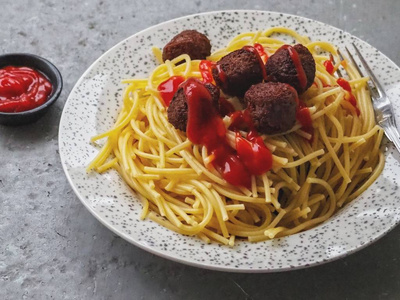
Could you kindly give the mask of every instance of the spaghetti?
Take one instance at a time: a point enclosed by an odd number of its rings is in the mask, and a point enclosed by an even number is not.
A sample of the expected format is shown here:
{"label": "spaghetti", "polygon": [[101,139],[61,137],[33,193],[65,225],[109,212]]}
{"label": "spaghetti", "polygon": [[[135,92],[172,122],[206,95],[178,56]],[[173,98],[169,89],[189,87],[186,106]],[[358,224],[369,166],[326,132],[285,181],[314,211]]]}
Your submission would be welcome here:
{"label": "spaghetti", "polygon": [[[298,123],[287,132],[270,136],[262,135],[263,141],[272,154],[272,168],[263,175],[251,175],[251,184],[247,187],[230,185],[210,163],[212,159],[204,146],[193,144],[184,133],[176,129],[168,122],[165,104],[160,96],[159,85],[174,76],[201,79],[205,67],[199,68],[200,61],[191,59],[185,54],[159,65],[150,75],[148,79],[132,79],[123,81],[128,84],[123,96],[123,107],[113,128],[93,138],[93,142],[107,137],[101,150],[88,167],[88,171],[93,170],[102,173],[112,168],[118,171],[127,184],[137,193],[143,204],[142,219],[148,218],[176,232],[187,235],[196,235],[205,242],[215,241],[232,246],[236,238],[245,238],[252,242],[261,241],[294,234],[311,228],[325,221],[343,206],[361,194],[378,177],[384,166],[384,157],[379,147],[384,133],[375,122],[371,100],[366,88],[367,77],[363,79],[351,63],[327,63],[330,54],[338,58],[336,47],[326,42],[314,42],[287,28],[278,27],[259,32],[249,32],[238,35],[226,47],[211,54],[206,60],[215,62],[227,54],[245,46],[261,45],[267,58],[285,43],[274,37],[276,33],[290,36],[308,48],[316,61],[316,75],[314,83],[300,98],[310,112],[313,126],[311,134]],[[337,83],[338,78],[331,75],[339,68],[344,68],[349,76],[348,81],[350,90]],[[235,138],[235,132],[227,130],[226,136],[228,142]],[[223,121],[227,129],[232,121],[227,115]],[[153,48],[156,58],[161,59],[161,52]]]}

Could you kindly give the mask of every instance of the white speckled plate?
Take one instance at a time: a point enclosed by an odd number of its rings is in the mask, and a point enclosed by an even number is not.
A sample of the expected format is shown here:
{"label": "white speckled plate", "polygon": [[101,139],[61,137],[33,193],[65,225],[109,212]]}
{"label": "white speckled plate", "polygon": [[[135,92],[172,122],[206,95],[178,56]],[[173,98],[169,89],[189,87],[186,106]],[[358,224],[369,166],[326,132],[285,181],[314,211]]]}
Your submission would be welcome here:
{"label": "white speckled plate", "polygon": [[[386,152],[386,165],[382,175],[366,192],[325,223],[314,229],[288,237],[258,243],[238,242],[234,248],[213,244],[207,245],[195,237],[182,236],[166,229],[149,220],[139,221],[142,206],[135,196],[114,170],[102,175],[85,173],[85,168],[99,150],[89,143],[91,137],[108,129],[113,125],[122,101],[122,79],[147,76],[156,65],[150,46],[162,47],[175,35],[185,29],[196,29],[206,34],[210,39],[214,50],[223,46],[234,36],[242,32],[261,30],[274,26],[287,26],[314,40],[325,40],[342,47],[355,41],[367,58],[392,99],[400,100],[400,70],[394,63],[373,47],[343,31],[316,21],[291,15],[259,11],[228,11],[198,14],[169,21],[152,27],[136,34],[119,43],[104,54],[87,70],[74,87],[65,106],[60,125],[59,144],[62,163],[68,179],[80,200],[99,221],[128,241],[148,251],[166,258],[195,266],[220,270],[242,272],[266,272],[293,269],[319,264],[345,256],[373,242],[393,228],[400,221],[400,156],[390,144]],[[400,102],[396,101],[395,109],[400,123]]]}

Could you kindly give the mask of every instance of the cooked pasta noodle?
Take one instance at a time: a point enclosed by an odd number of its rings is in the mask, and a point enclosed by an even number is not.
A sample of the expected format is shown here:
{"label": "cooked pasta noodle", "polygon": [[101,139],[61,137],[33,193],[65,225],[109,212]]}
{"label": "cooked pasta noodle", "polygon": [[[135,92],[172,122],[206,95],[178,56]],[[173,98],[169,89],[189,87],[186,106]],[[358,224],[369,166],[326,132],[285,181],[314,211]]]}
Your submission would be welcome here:
{"label": "cooked pasta noodle", "polygon": [[[270,136],[262,135],[263,139],[273,155],[273,165],[271,170],[260,176],[251,176],[251,188],[234,186],[226,182],[210,163],[210,158],[205,147],[193,144],[184,133],[176,129],[168,122],[165,105],[157,89],[158,85],[172,76],[194,77],[200,79],[199,60],[191,60],[187,54],[159,64],[147,79],[132,79],[123,81],[128,85],[123,96],[123,107],[113,128],[93,138],[92,142],[107,138],[101,150],[88,167],[88,171],[93,170],[101,173],[111,168],[117,170],[124,180],[138,195],[143,204],[142,219],[147,217],[167,228],[185,235],[196,235],[205,242],[215,241],[232,246],[237,238],[245,238],[253,242],[285,236],[309,229],[327,220],[342,206],[362,193],[378,177],[384,166],[384,157],[380,150],[383,131],[375,122],[370,96],[366,88],[367,79],[361,77],[356,68],[349,62],[334,65],[335,69],[344,68],[349,76],[348,80],[355,96],[360,114],[346,99],[346,91],[336,83],[337,78],[327,72],[323,64],[328,58],[329,52],[339,61],[335,46],[330,43],[310,40],[287,28],[277,27],[263,31],[243,33],[232,39],[227,46],[213,53],[207,59],[215,62],[225,55],[246,45],[261,44],[269,56],[285,43],[275,37],[276,33],[289,36],[308,48],[316,60],[316,76],[314,84],[299,98],[309,107],[314,130],[312,142],[308,141],[310,134],[300,129],[301,125],[297,124],[287,132]],[[156,58],[161,61],[161,53],[157,48],[153,48]],[[227,130],[227,140],[234,138],[234,132]],[[231,121],[228,116],[224,120],[227,129]]]}

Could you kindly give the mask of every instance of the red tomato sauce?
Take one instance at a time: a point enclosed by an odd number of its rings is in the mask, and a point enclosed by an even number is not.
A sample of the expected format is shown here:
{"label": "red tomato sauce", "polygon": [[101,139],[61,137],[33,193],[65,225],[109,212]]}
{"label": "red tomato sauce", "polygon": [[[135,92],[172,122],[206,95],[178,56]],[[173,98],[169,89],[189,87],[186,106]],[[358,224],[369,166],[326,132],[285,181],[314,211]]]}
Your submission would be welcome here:
{"label": "red tomato sauce", "polygon": [[226,99],[224,97],[220,97],[219,101],[219,105],[220,115],[223,116],[229,115],[235,112],[235,109],[231,102],[230,102]]}
{"label": "red tomato sauce", "polygon": [[[296,98],[297,107],[296,110],[296,119],[301,125],[303,130],[311,135],[311,137],[309,140],[311,143],[313,139],[313,128],[311,114],[309,109],[304,102],[300,100],[297,96]],[[292,87],[291,86],[292,91],[297,95],[298,94],[296,90]]]}
{"label": "red tomato sauce", "polygon": [[352,93],[352,90],[350,85],[348,81],[343,78],[338,78],[337,81],[338,85],[342,87],[344,90],[348,92],[345,98],[348,101],[353,105],[356,110],[357,116],[361,115],[360,114],[360,111],[357,106],[357,101],[355,97]]}
{"label": "red tomato sauce", "polygon": [[231,114],[231,124],[229,128],[231,130],[243,130],[248,131],[255,130],[255,127],[249,111],[247,109],[243,111],[237,111]]}
{"label": "red tomato sauce", "polygon": [[255,42],[254,47],[257,51],[259,55],[262,58],[264,65],[268,59],[268,55],[265,51],[264,47],[260,44]]}
{"label": "red tomato sauce", "polygon": [[251,174],[256,175],[261,175],[268,171],[272,166],[272,155],[269,149],[265,145],[263,139],[258,135],[256,131],[250,131],[246,138],[242,137],[239,133],[236,133],[236,148],[237,154],[240,159],[244,164]]}
{"label": "red tomato sauce", "polygon": [[0,70],[0,111],[8,113],[26,111],[31,110],[41,105],[47,101],[53,89],[51,84],[47,78],[39,72],[28,67],[20,67],[8,66]]}
{"label": "red tomato sauce", "polygon": [[302,89],[306,89],[305,88],[307,85],[307,78],[304,69],[302,65],[298,54],[296,50],[292,46],[288,45],[284,45],[280,48],[287,49],[292,60],[294,64],[296,69],[299,82]]}
{"label": "red tomato sauce", "polygon": [[247,51],[251,52],[255,54],[259,62],[263,77],[264,80],[268,80],[267,79],[266,69],[263,61],[259,52],[262,48],[262,52],[265,53],[263,48],[259,43],[257,47],[257,48],[250,46],[244,46],[243,49]]}
{"label": "red tomato sauce", "polygon": [[237,154],[240,159],[252,175],[261,175],[268,171],[272,166],[273,159],[270,151],[265,145],[264,141],[258,134],[256,130],[252,130],[248,133],[246,138],[242,137],[237,131],[236,134],[236,148]]}
{"label": "red tomato sauce", "polygon": [[212,68],[215,64],[215,63],[210,61],[204,60],[202,60],[199,65],[199,69],[202,76],[202,79],[204,83],[213,83],[214,80],[212,74]]}
{"label": "red tomato sauce", "polygon": [[217,64],[216,64],[215,68],[216,68],[218,75],[219,80],[221,81],[222,85],[222,86],[225,90],[227,86],[227,76],[225,72],[222,68],[221,65]]}
{"label": "red tomato sauce", "polygon": [[[222,175],[225,180],[231,184],[238,186],[244,186],[249,188],[251,185],[251,174],[259,175],[264,173],[270,169],[272,165],[272,155],[269,150],[265,145],[262,139],[257,133],[252,131],[244,138],[237,134],[236,137],[236,150],[230,147],[226,138],[226,129],[222,119],[212,105],[212,100],[211,95],[201,82],[193,78],[190,78],[182,84],[188,104],[188,121],[186,130],[187,136],[193,143],[204,145],[209,153],[214,156],[213,165]],[[245,119],[240,116],[241,112],[234,112],[239,116],[237,118]],[[240,122],[238,121],[238,127]]]}
{"label": "red tomato sauce", "polygon": [[331,60],[325,60],[323,64],[327,72],[331,75],[333,75],[334,71],[334,66]]}
{"label": "red tomato sauce", "polygon": [[181,76],[172,76],[167,80],[163,82],[159,85],[157,89],[160,93],[161,98],[163,99],[166,106],[170,106],[169,105],[175,93],[178,89],[181,83],[185,81],[185,78]]}
{"label": "red tomato sauce", "polygon": [[298,100],[298,107],[296,113],[296,118],[301,125],[303,130],[311,135],[310,143],[313,139],[313,129],[311,115],[309,109],[305,104],[303,101]]}
{"label": "red tomato sauce", "polygon": [[[251,174],[256,175],[261,175],[269,170],[272,166],[272,155],[269,149],[265,145],[262,139],[257,132],[250,114],[248,110],[236,111],[231,116],[232,122],[229,129],[236,131],[236,150],[239,157]],[[248,133],[246,138],[242,137],[238,132],[238,130],[246,130]]]}

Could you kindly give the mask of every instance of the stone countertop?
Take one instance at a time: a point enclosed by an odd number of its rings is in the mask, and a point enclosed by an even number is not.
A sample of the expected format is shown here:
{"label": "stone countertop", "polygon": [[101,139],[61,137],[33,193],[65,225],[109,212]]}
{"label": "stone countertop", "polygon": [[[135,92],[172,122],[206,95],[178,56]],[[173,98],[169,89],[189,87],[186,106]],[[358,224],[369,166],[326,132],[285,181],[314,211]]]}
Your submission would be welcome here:
{"label": "stone countertop", "polygon": [[188,1],[155,0],[150,2],[141,0],[124,2],[92,0],[81,1],[75,0],[14,0],[3,3],[0,13],[0,48],[2,53],[21,52],[34,53],[47,58],[59,67],[64,79],[64,88],[61,97],[48,114],[35,124],[21,127],[0,127],[0,299],[293,299],[400,299],[400,226],[374,244],[346,258],[313,268],[273,274],[235,274],[198,269],[170,261],[150,254],[124,241],[99,223],[84,207],[72,191],[62,170],[58,150],[58,125],[62,110],[69,93],[80,76],[96,58],[121,40],[145,28],[170,19],[199,12],[228,9],[257,9],[290,13],[315,19],[343,29],[370,43],[400,66],[399,33],[400,0],[376,1],[324,1],[308,0],[298,1],[272,0],[244,1],[234,0],[212,1],[208,0]]}

